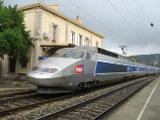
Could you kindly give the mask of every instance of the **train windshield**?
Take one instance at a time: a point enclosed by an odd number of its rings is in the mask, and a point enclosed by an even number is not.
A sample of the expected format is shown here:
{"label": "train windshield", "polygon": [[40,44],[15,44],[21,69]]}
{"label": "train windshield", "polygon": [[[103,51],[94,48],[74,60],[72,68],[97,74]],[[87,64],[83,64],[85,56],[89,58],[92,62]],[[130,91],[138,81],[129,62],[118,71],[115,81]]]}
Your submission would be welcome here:
{"label": "train windshield", "polygon": [[57,51],[53,56],[62,57],[70,58],[74,58],[78,59],[79,58],[83,58],[84,56],[84,52],[76,49],[61,49]]}

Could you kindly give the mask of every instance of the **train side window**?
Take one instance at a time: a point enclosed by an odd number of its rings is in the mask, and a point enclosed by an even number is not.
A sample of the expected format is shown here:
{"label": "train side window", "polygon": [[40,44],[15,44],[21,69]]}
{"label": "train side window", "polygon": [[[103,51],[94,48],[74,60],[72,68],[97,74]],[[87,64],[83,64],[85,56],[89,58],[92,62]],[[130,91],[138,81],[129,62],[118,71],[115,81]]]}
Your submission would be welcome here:
{"label": "train side window", "polygon": [[89,53],[86,54],[86,59],[90,59],[91,58]]}

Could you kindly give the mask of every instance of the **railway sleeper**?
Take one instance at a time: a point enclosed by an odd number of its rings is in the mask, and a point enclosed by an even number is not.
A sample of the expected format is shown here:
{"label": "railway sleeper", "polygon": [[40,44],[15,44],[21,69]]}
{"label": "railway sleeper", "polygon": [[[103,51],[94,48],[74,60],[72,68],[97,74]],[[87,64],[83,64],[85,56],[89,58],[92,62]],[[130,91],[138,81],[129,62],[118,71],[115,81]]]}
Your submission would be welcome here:
{"label": "railway sleeper", "polygon": [[89,119],[93,118],[93,117],[89,115],[82,112],[81,113],[75,112],[77,113],[73,112],[70,112],[72,113],[67,113],[64,115],[58,118],[58,120],[63,120],[64,118],[68,120],[73,120],[82,119],[86,118],[84,119]]}
{"label": "railway sleeper", "polygon": [[80,109],[82,108],[76,110],[73,112],[79,112],[77,113],[88,115],[85,113],[87,113],[93,117],[95,117],[96,112],[92,111],[89,109],[82,109],[84,108]]}

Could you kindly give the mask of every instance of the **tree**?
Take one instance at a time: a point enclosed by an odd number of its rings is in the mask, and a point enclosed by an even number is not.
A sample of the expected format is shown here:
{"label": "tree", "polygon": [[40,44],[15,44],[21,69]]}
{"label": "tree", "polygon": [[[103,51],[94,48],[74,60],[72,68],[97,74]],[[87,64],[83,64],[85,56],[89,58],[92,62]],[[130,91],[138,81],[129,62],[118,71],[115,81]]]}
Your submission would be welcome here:
{"label": "tree", "polygon": [[30,49],[33,45],[32,43],[32,39],[29,34],[29,31],[26,31],[26,29],[24,23],[24,16],[23,12],[18,10],[17,7],[17,6],[12,7],[10,6],[5,6],[4,7],[3,2],[0,1],[0,57],[2,57],[6,54],[10,57],[20,61],[20,63],[24,68],[27,64],[28,60],[28,53]]}
{"label": "tree", "polygon": [[0,9],[3,5],[3,2],[4,1],[0,0]]}

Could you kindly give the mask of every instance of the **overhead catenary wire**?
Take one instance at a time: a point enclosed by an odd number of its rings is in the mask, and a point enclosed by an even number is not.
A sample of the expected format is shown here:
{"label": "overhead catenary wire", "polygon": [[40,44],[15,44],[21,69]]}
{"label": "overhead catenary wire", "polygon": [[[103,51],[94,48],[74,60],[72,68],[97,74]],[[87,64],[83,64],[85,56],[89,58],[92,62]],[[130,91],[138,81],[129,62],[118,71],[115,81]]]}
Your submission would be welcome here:
{"label": "overhead catenary wire", "polygon": [[[153,31],[156,35],[158,33],[159,35],[159,28],[156,29],[156,26],[159,27],[156,25],[155,27],[155,24],[148,15],[147,15],[142,7],[137,0],[134,1],[136,2],[134,2],[137,7],[141,12],[145,19],[148,21],[150,26],[153,27],[154,27],[154,31]],[[160,21],[160,20],[157,16],[157,20]],[[153,7],[153,9],[154,9],[154,8]],[[155,16],[154,15],[154,17],[155,17]],[[147,23],[147,25],[148,25],[148,24]]]}
{"label": "overhead catenary wire", "polygon": [[71,4],[74,6],[78,6],[79,10],[80,12],[80,10],[84,12],[83,13],[90,17],[91,18],[97,23],[102,26],[106,28],[104,30],[112,34],[112,35],[116,35],[115,34],[111,29],[111,28],[99,20],[87,11],[83,8],[81,7],[71,0],[68,1],[70,1],[70,5]]}
{"label": "overhead catenary wire", "polygon": [[[136,18],[135,20],[135,17],[133,13],[127,5],[125,1],[126,0],[121,0],[129,15],[132,17],[136,24],[140,29],[139,29],[142,35],[144,31],[143,30],[141,26],[137,20]],[[144,34],[143,36],[145,36]]]}
{"label": "overhead catenary wire", "polygon": [[136,35],[139,40],[141,40],[142,39],[138,32],[134,29],[134,26],[133,28],[131,24],[130,26],[130,24],[127,19],[126,19],[124,15],[121,14],[121,13],[113,3],[111,0],[108,0],[108,2],[119,15],[122,19],[128,26]]}
{"label": "overhead catenary wire", "polygon": [[[68,13],[73,13],[73,9],[68,7],[68,6],[61,4],[61,7],[65,9],[63,10],[66,10],[70,12]],[[94,24],[89,21],[87,21],[87,24],[90,26],[94,26]],[[67,15],[69,16],[73,19],[75,18],[69,14]],[[77,9],[77,12],[80,16],[80,14]],[[56,0],[54,1],[58,3],[60,1],[56,1]]]}
{"label": "overhead catenary wire", "polygon": [[[110,36],[106,37],[111,39],[113,36],[116,36],[116,33],[111,30],[106,24],[101,21],[100,21],[95,17],[83,8],[81,7],[71,0],[68,1],[68,2],[73,5],[73,6],[77,8],[78,5],[78,9],[77,12],[80,16],[80,12],[83,11],[83,15],[88,15],[86,16],[91,18],[91,20],[93,20],[102,27],[99,27],[105,31],[107,32],[105,33],[112,33],[110,35],[108,34]],[[71,12],[74,12],[72,10],[61,4],[61,6],[67,9]],[[87,25],[88,23],[93,27],[95,24],[94,22],[94,25],[92,24],[90,20],[88,22],[87,20]]]}
{"label": "overhead catenary wire", "polygon": [[138,8],[139,8],[143,15],[148,21],[149,22],[151,27],[155,26],[154,25],[154,24],[146,14],[140,5],[137,1],[138,0],[135,0],[135,3]]}

